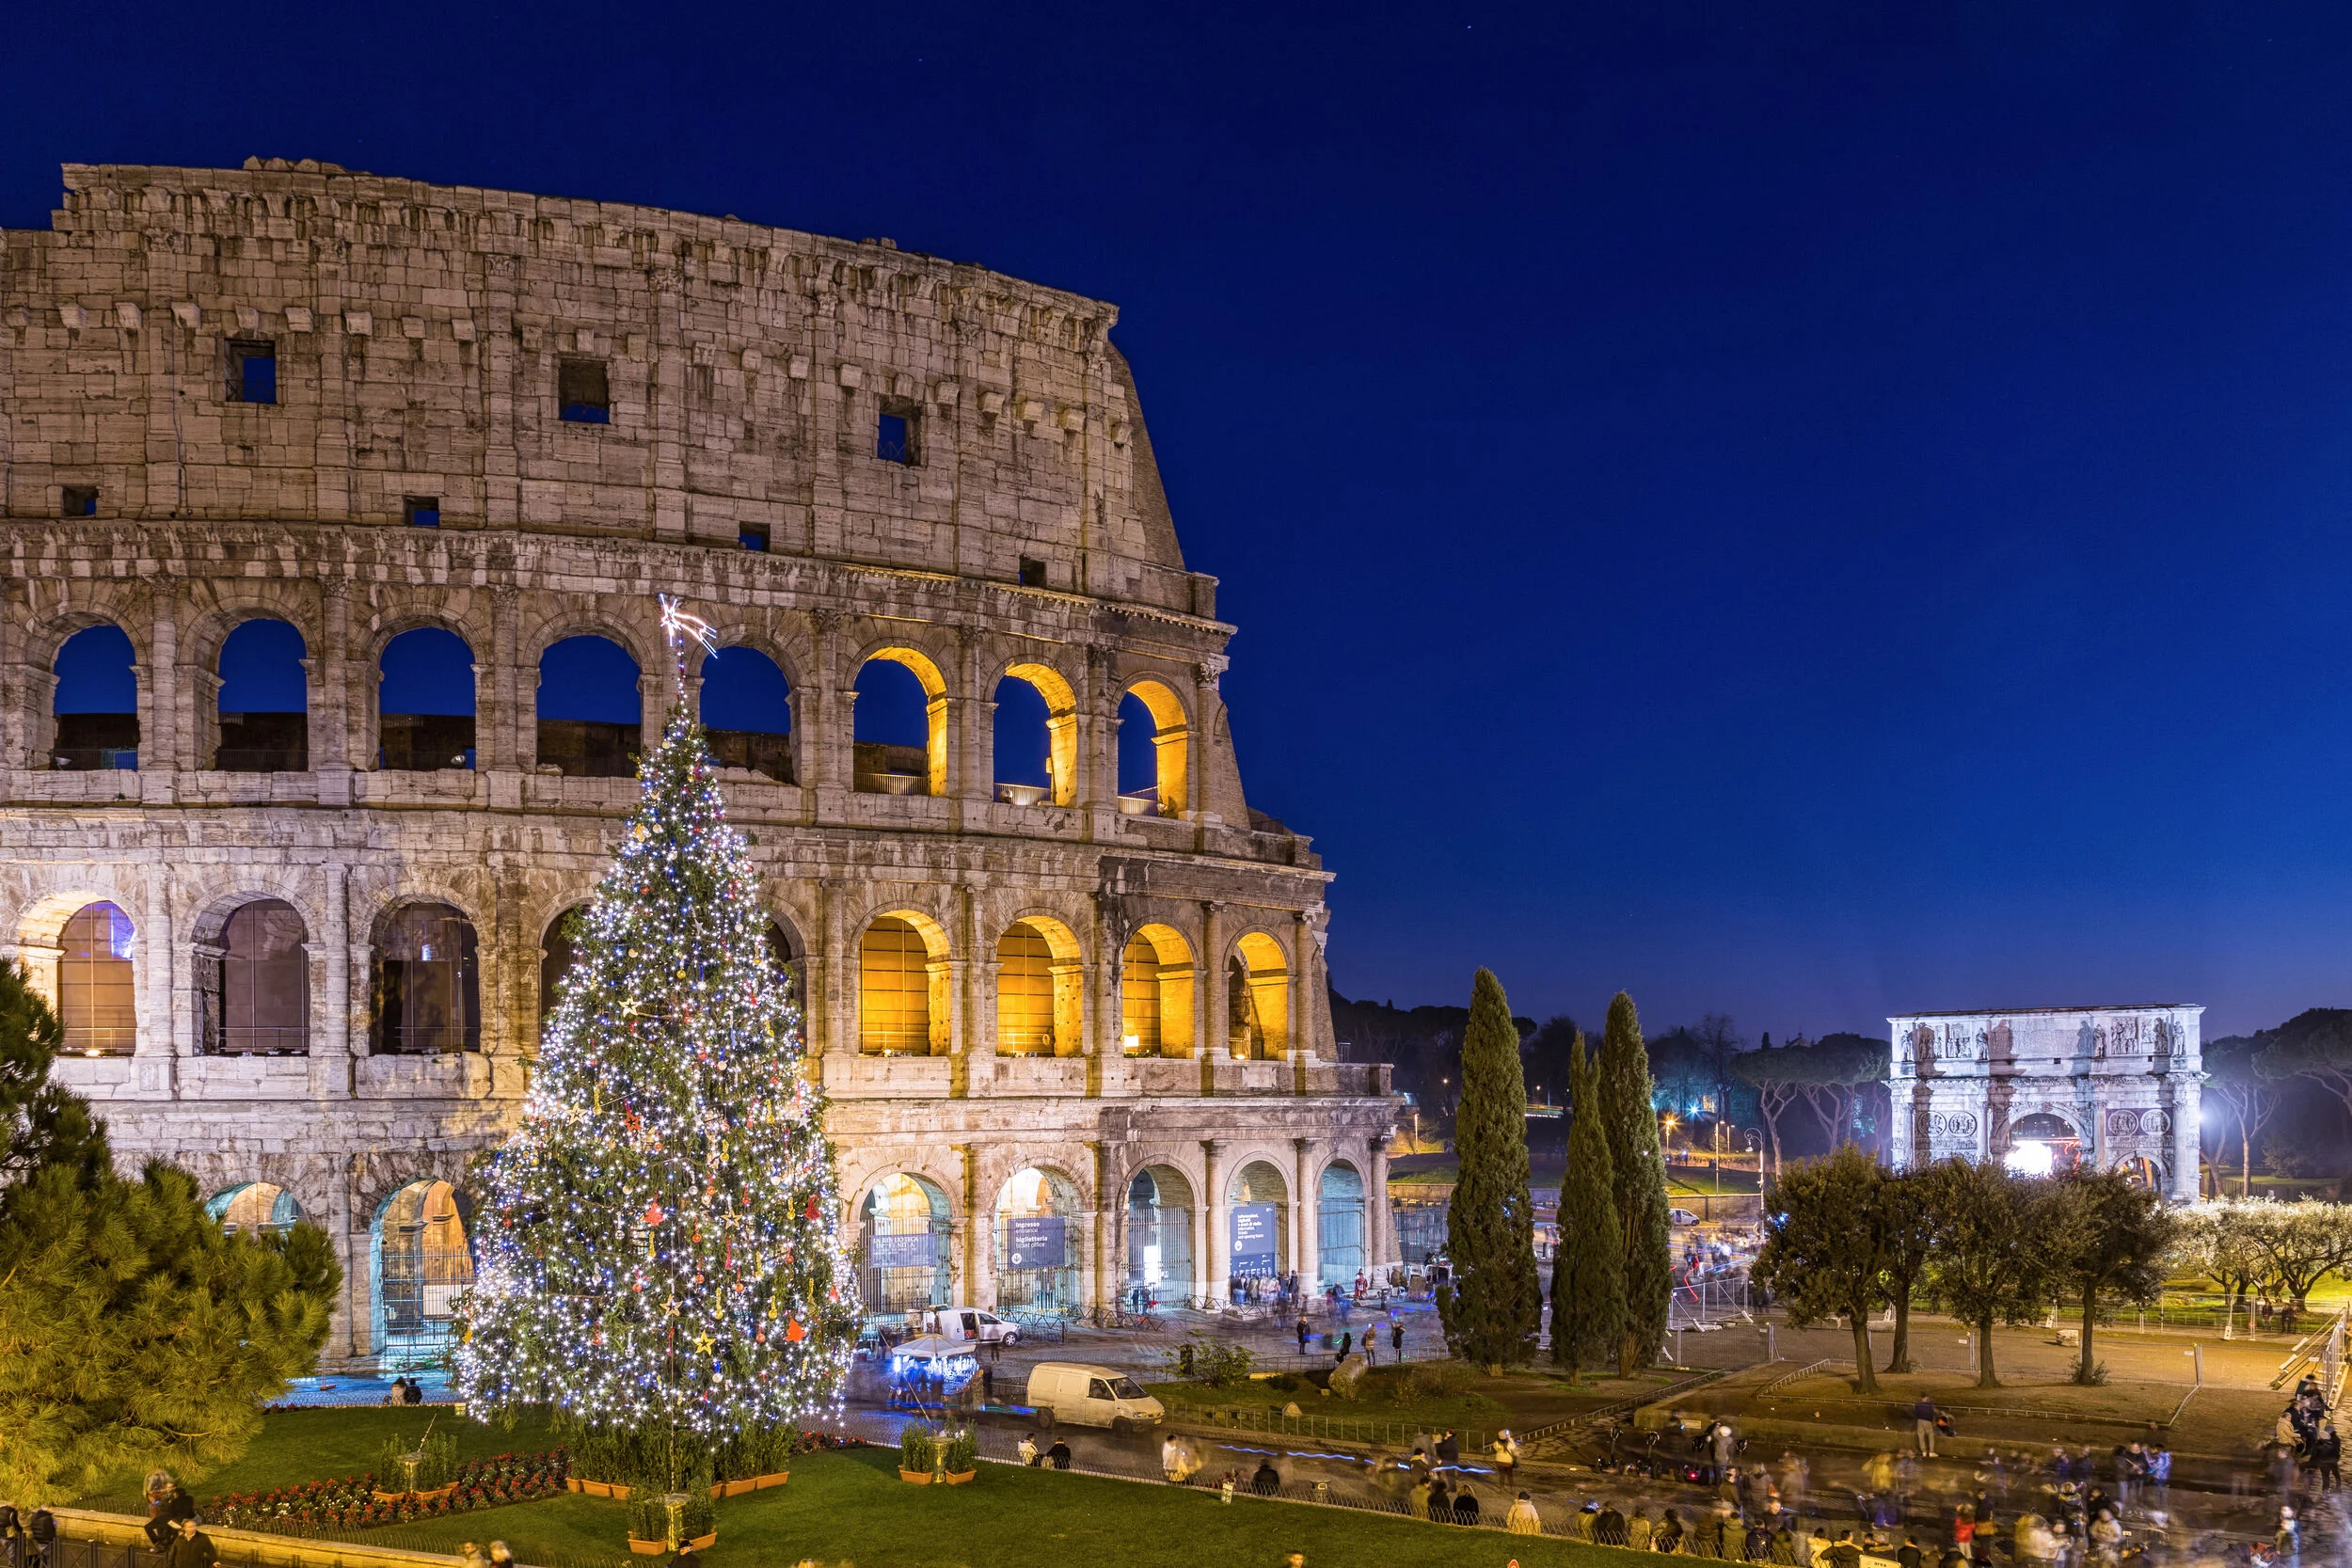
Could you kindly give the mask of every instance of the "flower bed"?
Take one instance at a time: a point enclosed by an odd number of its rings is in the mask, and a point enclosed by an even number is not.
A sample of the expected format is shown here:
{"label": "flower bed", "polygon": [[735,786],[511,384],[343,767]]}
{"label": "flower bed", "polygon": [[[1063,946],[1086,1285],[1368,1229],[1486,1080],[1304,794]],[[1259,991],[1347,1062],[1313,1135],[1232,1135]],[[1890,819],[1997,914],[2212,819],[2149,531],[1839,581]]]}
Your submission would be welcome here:
{"label": "flower bed", "polygon": [[564,1449],[531,1454],[508,1454],[463,1462],[449,1483],[430,1493],[378,1493],[379,1480],[373,1473],[278,1488],[265,1493],[228,1494],[210,1498],[202,1509],[206,1521],[230,1528],[295,1533],[323,1528],[352,1529],[433,1519],[481,1508],[536,1499],[564,1492],[568,1459]]}

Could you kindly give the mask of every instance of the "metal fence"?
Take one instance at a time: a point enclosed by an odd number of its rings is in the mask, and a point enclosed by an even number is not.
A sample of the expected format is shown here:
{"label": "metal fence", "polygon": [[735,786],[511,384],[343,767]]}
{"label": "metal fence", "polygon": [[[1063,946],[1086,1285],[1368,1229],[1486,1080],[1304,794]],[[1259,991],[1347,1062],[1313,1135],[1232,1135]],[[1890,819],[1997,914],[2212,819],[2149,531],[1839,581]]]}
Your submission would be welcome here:
{"label": "metal fence", "polygon": [[1732,1323],[1753,1322],[1749,1275],[1742,1271],[1707,1277],[1676,1287],[1669,1296],[1668,1330],[1711,1330]]}

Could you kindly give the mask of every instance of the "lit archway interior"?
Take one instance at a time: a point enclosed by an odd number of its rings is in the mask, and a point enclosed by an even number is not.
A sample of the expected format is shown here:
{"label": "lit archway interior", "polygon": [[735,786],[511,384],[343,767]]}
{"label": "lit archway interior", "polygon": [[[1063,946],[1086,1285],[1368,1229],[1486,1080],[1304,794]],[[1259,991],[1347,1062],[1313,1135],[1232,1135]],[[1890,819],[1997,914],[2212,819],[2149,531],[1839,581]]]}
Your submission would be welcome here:
{"label": "lit archway interior", "polygon": [[1121,1049],[1127,1055],[1189,1057],[1194,1053],[1194,990],[1196,972],[1188,943],[1172,927],[1151,923],[1137,929],[1123,949],[1121,968]]}
{"label": "lit archway interior", "polygon": [[2063,1117],[2044,1112],[2023,1117],[2010,1127],[2008,1153],[2003,1157],[2006,1167],[2016,1174],[2044,1176],[2073,1168],[2078,1157],[2082,1142],[2079,1133]]}
{"label": "lit archway interior", "polygon": [[1292,1265],[1289,1227],[1285,1222],[1289,1196],[1287,1181],[1276,1166],[1265,1161],[1251,1161],[1233,1173],[1228,1185],[1228,1255],[1230,1274],[1236,1279],[1263,1278],[1286,1273]]}
{"label": "lit archway interior", "polygon": [[995,1212],[997,1309],[1067,1315],[1078,1309],[1078,1192],[1073,1182],[1059,1171],[1032,1167],[1015,1173],[1001,1188]]}
{"label": "lit archway interior", "polygon": [[206,1053],[229,1055],[299,1055],[307,1053],[309,1011],[307,930],[298,911],[283,900],[266,898],[248,901],[230,912],[214,942],[198,942],[199,980],[206,982],[201,1030]]}
{"label": "lit archway interior", "polygon": [[1077,723],[1074,691],[1059,673],[1045,664],[1017,663],[1009,667],[994,694],[994,756],[998,797],[1009,803],[1070,805],[1078,798]]}
{"label": "lit archway interior", "polygon": [[265,1182],[253,1182],[226,1190],[206,1202],[206,1212],[230,1234],[253,1235],[286,1232],[305,1218],[294,1196],[278,1186]]}
{"label": "lit archway interior", "polygon": [[902,1172],[883,1177],[869,1188],[858,1211],[862,1295],[867,1313],[896,1315],[930,1306],[948,1305],[951,1287],[952,1222],[946,1191],[923,1177]]}
{"label": "lit archway interior", "polygon": [[997,1053],[1004,1055],[1075,1055],[1081,1052],[1083,987],[1078,944],[1070,930],[1058,921],[1035,916],[1011,925],[997,942]]}
{"label": "lit archway interior", "polygon": [[380,1364],[386,1370],[412,1370],[437,1362],[453,1345],[455,1299],[472,1284],[474,1270],[469,1222],[470,1202],[445,1180],[417,1180],[399,1188],[380,1205],[372,1228],[372,1314]]}
{"label": "lit archway interior", "polygon": [[1169,688],[1155,679],[1136,682],[1120,700],[1118,752],[1120,810],[1133,814],[1178,816],[1190,808],[1189,726],[1184,705]]}
{"label": "lit archway interior", "polygon": [[1130,1292],[1142,1291],[1144,1301],[1152,1303],[1190,1295],[1194,1278],[1192,1240],[1195,1202],[1192,1184],[1181,1171],[1167,1165],[1152,1165],[1136,1172],[1129,1183],[1127,1196],[1126,1287]]}
{"label": "lit archway interior", "polygon": [[405,905],[382,918],[375,942],[371,1050],[376,1054],[432,1054],[480,1051],[482,1022],[476,934],[469,921],[454,908],[438,902]]}
{"label": "lit archway interior", "polygon": [[860,667],[854,686],[852,781],[854,789],[866,793],[945,796],[948,790],[946,681],[935,663],[915,649],[893,647],[876,652]]}
{"label": "lit archway interior", "polygon": [[1286,960],[1280,945],[1263,932],[1250,932],[1239,939],[1228,965],[1229,1046],[1235,1059],[1272,1060],[1286,1055],[1289,1037],[1290,987]]}
{"label": "lit archway interior", "polygon": [[67,1053],[89,1057],[132,1054],[137,1038],[134,954],[135,930],[128,916],[113,903],[102,901],[84,906],[66,921],[61,935],[57,985],[58,1011]]}
{"label": "lit archway interior", "polygon": [[1317,1201],[1318,1276],[1321,1283],[1352,1284],[1356,1275],[1367,1267],[1365,1188],[1362,1177],[1350,1163],[1335,1161],[1326,1167],[1320,1178]]}
{"label": "lit archway interior", "polygon": [[928,918],[905,911],[876,917],[861,936],[859,946],[859,1047],[862,1053],[896,1055],[946,1053],[948,1044],[949,980],[944,930]]}

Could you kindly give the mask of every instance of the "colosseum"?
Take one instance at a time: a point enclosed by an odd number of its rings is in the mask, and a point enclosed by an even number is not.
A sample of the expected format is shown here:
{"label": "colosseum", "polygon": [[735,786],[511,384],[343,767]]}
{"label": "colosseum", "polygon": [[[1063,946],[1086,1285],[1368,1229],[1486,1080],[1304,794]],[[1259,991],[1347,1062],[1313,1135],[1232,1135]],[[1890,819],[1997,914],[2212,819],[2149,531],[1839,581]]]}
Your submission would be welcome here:
{"label": "colosseum", "polygon": [[[1334,1280],[1395,1259],[1383,1148],[1396,1112],[1384,1066],[1340,1061],[1326,995],[1327,881],[1307,838],[1248,805],[1219,688],[1229,637],[1210,577],[1185,567],[1110,305],[870,240],[854,244],[723,218],[405,181],[271,158],[236,170],[69,166],[49,230],[7,231],[0,273],[0,477],[8,564],[0,637],[0,937],[64,1018],[62,1080],[100,1103],[125,1163],[163,1154],[195,1173],[227,1225],[322,1224],[341,1245],[348,1280],[328,1364],[385,1368],[432,1358],[469,1275],[468,1164],[516,1112],[575,910],[591,895],[635,795],[634,760],[674,702],[694,704],[764,874],[772,947],[799,975],[871,1310],[948,1302],[1068,1314],[1135,1290],[1221,1300],[1239,1278],[1295,1269]],[[681,677],[661,648],[659,594],[714,623],[722,646]]]}

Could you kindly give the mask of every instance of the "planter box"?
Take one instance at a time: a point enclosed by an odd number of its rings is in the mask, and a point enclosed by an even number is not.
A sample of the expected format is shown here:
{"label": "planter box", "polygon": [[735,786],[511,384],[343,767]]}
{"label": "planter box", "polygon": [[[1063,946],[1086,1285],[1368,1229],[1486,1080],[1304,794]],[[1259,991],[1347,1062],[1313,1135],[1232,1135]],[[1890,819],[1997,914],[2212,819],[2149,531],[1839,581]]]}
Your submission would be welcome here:
{"label": "planter box", "polygon": [[932,1472],[929,1470],[914,1471],[902,1468],[898,1472],[902,1481],[912,1484],[923,1485],[930,1483],[932,1477]]}
{"label": "planter box", "polygon": [[943,1478],[947,1484],[956,1485],[969,1483],[977,1479],[977,1470],[958,1473],[946,1473]]}
{"label": "planter box", "polygon": [[[637,1555],[659,1556],[666,1553],[670,1550],[665,1540],[644,1541],[632,1535],[628,1538],[630,1551]],[[704,1536],[691,1539],[683,1543],[683,1546],[700,1552],[714,1545],[719,1535],[715,1529]]]}
{"label": "planter box", "polygon": [[411,1497],[420,1502],[428,1502],[450,1495],[458,1489],[455,1482],[427,1491],[408,1492],[373,1491],[374,1500],[381,1502],[395,1502]]}
{"label": "planter box", "polygon": [[627,1483],[607,1482],[575,1478],[566,1478],[566,1489],[572,1492],[590,1496],[626,1499],[628,1490]]}

